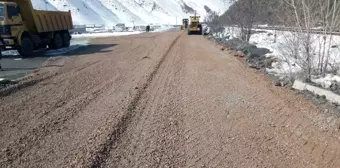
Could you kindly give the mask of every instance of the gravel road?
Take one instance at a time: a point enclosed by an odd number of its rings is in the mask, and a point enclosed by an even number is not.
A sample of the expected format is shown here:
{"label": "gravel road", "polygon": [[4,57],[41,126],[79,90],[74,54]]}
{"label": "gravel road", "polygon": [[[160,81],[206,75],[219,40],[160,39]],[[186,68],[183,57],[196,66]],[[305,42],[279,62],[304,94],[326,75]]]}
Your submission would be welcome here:
{"label": "gravel road", "polygon": [[155,33],[118,37],[96,39],[93,45],[75,53],[75,57],[56,57],[45,62],[43,67],[36,71],[19,84],[0,92],[0,167],[119,167],[295,167],[340,167],[340,125],[339,119],[319,109],[311,103],[291,90],[273,87],[267,77],[248,68],[239,60],[222,52],[211,42],[200,36],[188,36],[183,32],[175,32]]}

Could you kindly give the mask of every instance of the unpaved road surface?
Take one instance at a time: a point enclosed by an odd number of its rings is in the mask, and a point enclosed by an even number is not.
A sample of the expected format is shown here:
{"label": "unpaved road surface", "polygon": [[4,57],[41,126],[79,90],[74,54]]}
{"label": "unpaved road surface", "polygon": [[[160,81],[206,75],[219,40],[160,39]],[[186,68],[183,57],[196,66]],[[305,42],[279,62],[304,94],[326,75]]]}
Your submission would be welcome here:
{"label": "unpaved road surface", "polygon": [[111,167],[258,167],[322,167],[340,167],[340,146],[339,119],[327,112],[321,110],[291,90],[273,87],[270,81],[265,76],[246,67],[240,60],[220,51],[213,43],[200,36],[189,36],[179,32],[155,33],[118,37],[97,39],[92,46],[88,47],[71,57],[54,58],[47,61],[45,66],[25,79],[23,85],[0,93],[0,167]]}

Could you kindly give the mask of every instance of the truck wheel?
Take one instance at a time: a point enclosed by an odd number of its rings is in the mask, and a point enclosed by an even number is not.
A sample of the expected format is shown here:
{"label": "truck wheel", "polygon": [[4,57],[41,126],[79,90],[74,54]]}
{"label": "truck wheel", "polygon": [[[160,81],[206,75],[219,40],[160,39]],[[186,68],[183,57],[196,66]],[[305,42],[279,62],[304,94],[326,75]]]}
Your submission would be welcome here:
{"label": "truck wheel", "polygon": [[200,35],[202,35],[202,25],[198,25],[199,30],[198,33]]}
{"label": "truck wheel", "polygon": [[70,39],[71,41],[69,33],[64,33],[63,36],[63,47],[69,47],[70,45]]}
{"label": "truck wheel", "polygon": [[58,33],[57,32],[54,36],[53,40],[52,41],[50,45],[49,43],[49,48],[54,49],[58,49],[63,47],[63,40],[60,34]]}
{"label": "truck wheel", "polygon": [[45,43],[40,43],[38,47],[40,48],[38,49],[46,49],[47,48],[47,44]]}
{"label": "truck wheel", "polygon": [[32,40],[26,37],[25,37],[23,38],[21,43],[22,43],[20,47],[19,45],[18,51],[21,56],[26,57],[31,56],[33,52],[34,46],[32,41],[30,41]]}

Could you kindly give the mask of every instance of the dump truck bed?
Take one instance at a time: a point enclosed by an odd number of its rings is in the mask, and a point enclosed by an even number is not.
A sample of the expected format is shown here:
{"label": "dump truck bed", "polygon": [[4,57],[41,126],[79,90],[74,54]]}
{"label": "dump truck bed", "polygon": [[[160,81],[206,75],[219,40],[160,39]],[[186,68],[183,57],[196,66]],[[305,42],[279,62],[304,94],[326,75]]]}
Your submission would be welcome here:
{"label": "dump truck bed", "polygon": [[66,12],[62,11],[50,11],[38,10],[34,9],[31,0],[3,0],[5,1],[12,2],[16,2],[20,7],[20,12],[23,19],[29,31],[38,33],[55,31],[62,30],[69,30],[73,28],[71,13],[70,11]]}
{"label": "dump truck bed", "polygon": [[68,30],[73,29],[72,19],[71,14],[71,12],[57,11],[48,11],[38,10],[34,10],[33,12],[35,24],[36,28],[39,33],[43,32],[47,32],[64,30]]}

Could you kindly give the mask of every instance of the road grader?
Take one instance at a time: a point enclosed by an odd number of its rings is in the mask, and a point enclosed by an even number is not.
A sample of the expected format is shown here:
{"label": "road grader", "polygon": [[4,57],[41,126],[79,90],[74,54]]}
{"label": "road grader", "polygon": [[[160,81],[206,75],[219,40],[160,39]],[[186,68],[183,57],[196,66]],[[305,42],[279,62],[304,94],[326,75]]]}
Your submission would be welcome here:
{"label": "road grader", "polygon": [[195,34],[203,35],[202,34],[203,30],[202,29],[202,24],[200,22],[200,16],[198,16],[197,17],[196,12],[194,16],[190,16],[190,22],[188,30],[188,35]]}

